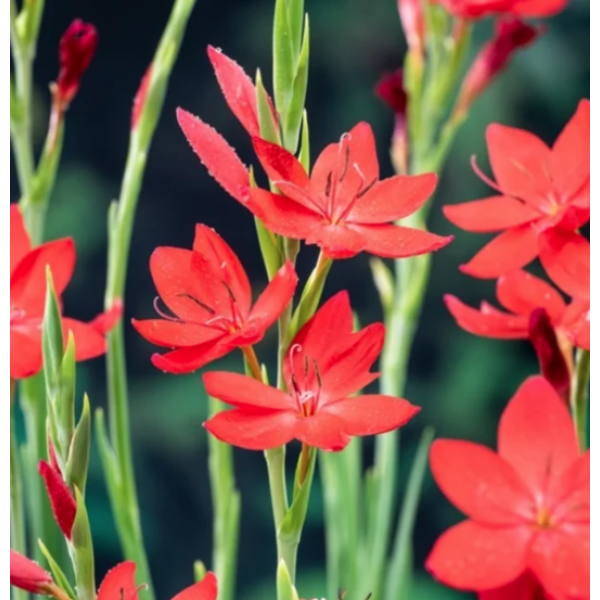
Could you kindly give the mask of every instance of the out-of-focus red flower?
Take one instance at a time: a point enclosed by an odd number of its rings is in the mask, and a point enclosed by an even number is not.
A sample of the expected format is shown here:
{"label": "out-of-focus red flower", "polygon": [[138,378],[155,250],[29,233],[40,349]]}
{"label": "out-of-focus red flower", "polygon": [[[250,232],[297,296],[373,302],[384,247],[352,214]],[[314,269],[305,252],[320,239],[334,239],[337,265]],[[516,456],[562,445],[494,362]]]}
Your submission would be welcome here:
{"label": "out-of-focus red flower", "polygon": [[[13,204],[10,208],[10,294],[11,298],[10,335],[11,352],[10,371],[11,379],[21,379],[36,374],[42,368],[42,347],[41,338],[46,289],[46,266],[50,267],[56,293],[59,298],[71,279],[75,263],[75,250],[73,242],[70,237],[46,243],[33,249],[24,226],[23,219],[18,206]],[[80,361],[96,357],[103,354],[106,350],[105,334],[114,326],[120,317],[123,308],[119,301],[111,310],[101,315],[89,323],[85,323],[69,318],[62,318],[63,332],[66,342],[68,338],[68,332],[72,331],[75,338],[76,352],[76,359]]]}
{"label": "out-of-focus red flower", "polygon": [[295,439],[307,445],[330,451],[342,450],[353,436],[375,435],[396,429],[411,419],[420,410],[403,399],[380,395],[367,395],[356,397],[351,396],[376,379],[379,375],[369,370],[381,352],[384,338],[384,326],[378,322],[354,334],[352,312],[347,292],[341,292],[329,300],[299,332],[290,346],[284,361],[284,375],[288,394],[241,374],[225,372],[204,373],[203,379],[207,393],[236,408],[220,413],[205,423],[206,429],[219,439],[235,446],[253,450],[262,450],[283,445]]}
{"label": "out-of-focus red flower", "polygon": [[425,22],[423,8],[423,3],[427,0],[397,0],[398,9],[401,22],[407,42],[409,51],[413,52],[422,57],[425,51]]}
{"label": "out-of-focus red flower", "polygon": [[456,225],[466,230],[476,232],[503,232],[490,242],[467,264],[460,267],[463,272],[479,278],[495,278],[526,265],[540,255],[540,245],[546,244],[548,250],[545,254],[546,263],[551,264],[551,257],[559,253],[555,249],[556,231],[572,232],[590,220],[590,102],[584,100],[551,149],[541,140],[527,131],[494,124],[487,128],[487,141],[491,164],[497,183],[478,173],[499,194],[489,198],[444,207],[445,216]]}
{"label": "out-of-focus red flower", "polygon": [[478,600],[558,600],[558,598],[551,596],[541,585],[532,573],[526,572],[512,582],[499,588],[479,593]]}
{"label": "out-of-focus red flower", "polygon": [[60,68],[55,91],[58,102],[64,109],[71,103],[78,90],[82,76],[88,68],[96,50],[98,38],[96,27],[77,18],[67,29],[60,40],[59,49]]}
{"label": "out-of-focus red flower", "polygon": [[430,0],[436,2],[443,4],[448,11],[455,16],[463,18],[474,19],[492,15],[505,15],[525,17],[548,17],[556,14],[562,11],[565,7],[569,0]]}
{"label": "out-of-focus red flower", "polygon": [[253,345],[262,339],[266,331],[278,318],[293,296],[297,282],[297,277],[291,262],[287,262],[278,272],[253,306],[250,282],[238,258],[222,238],[213,229],[197,224],[193,250],[167,247],[156,248],[150,260],[151,273],[161,299],[174,316],[169,316],[156,306],[161,319],[133,320],[133,324],[139,333],[150,342],[173,350],[164,355],[154,354],[151,361],[158,368],[171,373],[189,373],[227,354],[236,348]]}
{"label": "out-of-focus red flower", "polygon": [[152,72],[152,62],[148,67],[141,81],[133,102],[131,125],[132,130],[136,129],[142,112],[144,107]]}
{"label": "out-of-focus red flower", "polygon": [[532,572],[547,592],[559,598],[590,599],[590,452],[580,453],[573,423],[567,408],[548,382],[543,377],[532,377],[525,381],[508,405],[501,419],[498,435],[498,454],[483,446],[465,441],[441,440],[434,442],[431,452],[431,466],[435,480],[452,503],[468,516],[467,520],[451,528],[438,539],[426,563],[427,568],[436,579],[452,587],[479,592],[496,589],[509,584],[528,571]]}
{"label": "out-of-focus red flower", "polygon": [[460,114],[466,114],[473,103],[496,79],[509,64],[514,54],[518,51],[532,44],[544,31],[542,27],[529,25],[517,19],[505,19],[497,21],[493,38],[482,47],[465,77],[460,89],[456,111]]}
{"label": "out-of-focus red flower", "polygon": [[392,141],[391,151],[394,164],[396,171],[400,174],[406,174],[408,170],[409,154],[407,124],[407,112],[408,98],[407,93],[404,87],[404,73],[402,68],[393,73],[389,73],[383,76],[376,85],[375,92],[391,109],[394,113],[395,117],[395,126]]}
{"label": "out-of-focus red flower", "polygon": [[36,563],[11,548],[10,551],[10,585],[11,585],[35,594],[46,594],[48,590],[48,586],[53,584],[52,576]]}
{"label": "out-of-focus red flower", "polygon": [[[135,577],[136,566],[134,562],[128,561],[119,564],[107,572],[100,586],[97,598],[97,600],[138,600],[138,593],[143,586],[136,586]],[[172,600],[216,600],[218,591],[217,581],[215,575],[209,571],[202,581],[187,588],[172,598]]]}
{"label": "out-of-focus red flower", "polygon": [[75,499],[72,492],[63,479],[61,472],[58,468],[43,460],[39,461],[39,472],[44,482],[54,516],[56,521],[65,537],[70,540],[77,511],[77,507]]}
{"label": "out-of-focus red flower", "polygon": [[362,251],[384,257],[402,258],[427,253],[445,246],[453,238],[438,236],[425,231],[396,225],[391,222],[414,213],[433,193],[438,179],[434,173],[415,176],[397,176],[379,181],[379,168],[372,128],[365,122],[358,124],[337,143],[328,145],[318,158],[309,178],[298,160],[285,149],[258,138],[253,138],[254,149],[269,178],[283,195],[279,195],[257,188],[250,189],[248,207],[272,231],[288,238],[304,240],[309,244],[317,244],[329,258],[350,258]]}

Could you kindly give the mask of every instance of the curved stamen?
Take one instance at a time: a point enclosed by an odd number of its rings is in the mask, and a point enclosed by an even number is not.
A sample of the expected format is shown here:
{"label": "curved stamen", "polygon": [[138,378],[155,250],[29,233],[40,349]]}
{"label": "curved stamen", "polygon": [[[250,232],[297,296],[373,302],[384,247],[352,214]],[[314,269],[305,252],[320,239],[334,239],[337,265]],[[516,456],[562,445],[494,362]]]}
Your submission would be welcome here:
{"label": "curved stamen", "polygon": [[183,320],[175,316],[170,315],[160,308],[159,303],[162,299],[158,296],[156,296],[153,302],[153,306],[158,315],[164,319],[168,321],[180,323],[184,322]]}
{"label": "curved stamen", "polygon": [[483,181],[490,187],[504,196],[503,190],[499,187],[497,183],[490,178],[481,170],[477,164],[475,155],[472,155],[470,159],[471,166],[478,177]]}

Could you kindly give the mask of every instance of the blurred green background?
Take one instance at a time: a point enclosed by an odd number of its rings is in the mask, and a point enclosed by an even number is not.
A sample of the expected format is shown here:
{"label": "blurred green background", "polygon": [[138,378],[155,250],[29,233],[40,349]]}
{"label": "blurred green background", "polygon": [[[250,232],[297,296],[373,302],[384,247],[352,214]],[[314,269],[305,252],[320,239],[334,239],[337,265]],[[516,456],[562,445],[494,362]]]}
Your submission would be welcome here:
{"label": "blurred green background", "polygon": [[[446,311],[441,296],[450,291],[471,304],[494,299],[492,283],[469,279],[456,269],[484,244],[484,237],[457,231],[441,216],[440,205],[482,197],[487,191],[468,165],[474,153],[485,166],[484,130],[491,121],[527,128],[551,143],[573,112],[580,98],[589,96],[589,0],[572,0],[564,13],[548,22],[548,33],[533,47],[521,53],[508,71],[479,102],[457,140],[439,187],[430,227],[437,233],[458,235],[453,244],[435,255],[433,275],[411,362],[406,396],[424,410],[405,430],[402,442],[402,477],[407,474],[415,444],[424,425],[433,424],[438,436],[465,438],[493,445],[499,413],[520,382],[537,369],[535,359],[527,343],[493,341],[476,338],[459,329]],[[47,237],[72,235],[77,242],[78,262],[75,277],[64,299],[69,315],[89,319],[101,309],[106,262],[106,215],[109,201],[117,196],[125,157],[132,100],[172,6],[168,0],[103,2],[64,0],[47,5],[36,66],[38,142],[42,143],[48,115],[48,87],[57,74],[57,41],[73,17],[95,22],[100,34],[98,52],[68,115],[63,163],[48,218]],[[158,245],[190,246],[196,221],[215,227],[242,257],[258,291],[266,282],[250,214],[217,186],[191,152],[175,121],[175,107],[182,106],[213,124],[249,163],[252,159],[248,138],[221,98],[204,49],[210,42],[238,60],[250,74],[260,65],[266,80],[270,70],[272,0],[236,0],[221,2],[205,0],[197,3],[173,78],[152,149],[136,221],[127,290],[126,318],[152,316],[154,291],[147,264],[151,252]],[[211,510],[207,471],[206,434],[201,426],[206,410],[199,374],[177,378],[157,372],[149,362],[153,348],[129,328],[127,344],[131,391],[132,432],[144,529],[159,598],[168,598],[190,582],[193,559],[211,560]],[[308,101],[313,155],[361,119],[369,121],[376,131],[383,175],[392,174],[387,151],[394,117],[371,91],[382,72],[399,67],[405,48],[394,0],[306,0],[311,19],[311,66]],[[238,482],[243,498],[239,586],[241,600],[258,600],[271,597],[275,553],[265,467],[261,453],[236,452]],[[299,588],[304,598],[324,595],[323,567],[325,555],[320,488],[315,486],[301,551]],[[377,296],[371,284],[367,256],[336,263],[327,286],[327,295],[346,287],[364,324],[381,318]],[[121,558],[98,459],[94,456],[89,487],[89,502],[100,574]],[[421,566],[437,535],[460,518],[428,477],[419,513],[415,542],[415,563]],[[80,366],[79,391],[87,390],[96,406],[105,404],[104,364],[101,359]],[[413,598],[421,600],[442,600],[465,597],[435,585],[421,569]],[[491,33],[491,21],[477,25],[474,47],[480,46]],[[314,261],[313,250],[302,252],[299,271],[306,276]],[[260,347],[261,359],[268,362],[275,352],[272,335]],[[235,354],[222,366],[239,369],[241,357]]]}

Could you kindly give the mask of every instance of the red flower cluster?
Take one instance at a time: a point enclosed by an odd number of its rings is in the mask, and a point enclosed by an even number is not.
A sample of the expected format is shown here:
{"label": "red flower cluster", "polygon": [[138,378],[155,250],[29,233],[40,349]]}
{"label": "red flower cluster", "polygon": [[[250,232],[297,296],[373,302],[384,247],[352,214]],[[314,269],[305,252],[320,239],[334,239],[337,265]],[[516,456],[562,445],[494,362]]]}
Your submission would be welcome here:
{"label": "red flower cluster", "polygon": [[[73,241],[69,238],[48,242],[33,249],[25,229],[22,216],[17,205],[10,206],[10,342],[11,348],[10,373],[11,379],[22,379],[35,374],[42,368],[42,349],[41,338],[46,289],[46,267],[50,268],[56,293],[60,297],[72,277],[76,257]],[[66,341],[70,330],[75,337],[76,359],[80,361],[96,357],[106,352],[105,334],[116,324],[123,310],[119,302],[113,309],[100,315],[89,323],[85,323],[69,318],[62,318],[63,334]]]}
{"label": "red flower cluster", "polygon": [[[10,554],[10,584],[21,589],[37,594],[55,596],[54,591],[60,591],[49,574],[33,561],[11,549]],[[98,591],[97,600],[139,600],[139,592],[144,586],[137,586],[135,580],[136,565],[131,560],[119,564],[107,572]],[[174,596],[171,600],[216,600],[218,592],[217,580],[214,574],[209,572],[202,581],[191,586]],[[63,591],[62,597],[66,597]]]}
{"label": "red flower cluster", "polygon": [[556,14],[562,11],[568,2],[568,0],[430,0],[436,2],[443,4],[447,10],[455,16],[463,18],[474,19],[491,15],[505,15],[517,17],[548,17]]}
{"label": "red flower cluster", "polygon": [[437,579],[453,587],[479,592],[482,600],[514,600],[521,593],[541,587],[549,599],[590,598],[590,452],[580,453],[573,424],[567,408],[548,383],[542,377],[532,377],[524,383],[505,409],[498,431],[498,455],[485,447],[465,441],[437,440],[431,449],[431,466],[435,479],[446,496],[469,518],[440,536],[427,562],[427,568]]}

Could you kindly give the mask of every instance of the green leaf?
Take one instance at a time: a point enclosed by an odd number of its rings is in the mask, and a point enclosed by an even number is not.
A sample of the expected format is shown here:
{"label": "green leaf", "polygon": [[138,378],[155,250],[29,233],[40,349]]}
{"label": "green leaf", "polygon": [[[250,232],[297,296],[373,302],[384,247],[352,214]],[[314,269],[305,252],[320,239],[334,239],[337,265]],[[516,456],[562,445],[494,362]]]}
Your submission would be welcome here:
{"label": "green leaf", "polygon": [[298,600],[298,594],[292,582],[291,577],[284,560],[280,560],[277,571],[277,600]]}
{"label": "green leaf", "polygon": [[102,409],[98,408],[95,413],[95,431],[98,448],[105,479],[109,490],[109,494],[111,498],[119,498],[121,478],[118,463],[110,442],[104,418],[104,413]]}
{"label": "green leaf", "polygon": [[38,539],[38,544],[40,549],[47,561],[56,584],[73,600],[77,600],[77,597],[68,579],[58,564],[42,541]]}
{"label": "green leaf", "polygon": [[293,50],[296,56],[300,53],[302,34],[302,30],[304,18],[304,0],[287,0],[288,4],[288,11]]}
{"label": "green leaf", "polygon": [[95,589],[94,556],[93,545],[89,521],[84,499],[80,491],[76,488],[74,489],[77,506],[77,512],[72,531],[72,537],[71,541],[73,549],[73,558],[75,571],[76,585],[78,596],[78,600],[95,600]]}
{"label": "green leaf", "polygon": [[82,413],[78,424],[73,436],[69,450],[66,468],[66,478],[69,485],[74,486],[81,491],[82,495],[85,495],[85,489],[86,485],[90,451],[91,427],[91,417],[89,400],[87,394],[84,396]]}
{"label": "green leaf", "polygon": [[434,432],[432,428],[426,428],[423,432],[411,470],[398,525],[391,562],[388,571],[385,600],[410,600],[410,581],[412,562],[411,558],[412,550],[412,539],[417,511],[424,478],[427,470],[429,450],[434,437]]}
{"label": "green leaf", "polygon": [[46,275],[47,283],[44,316],[42,328],[42,343],[44,363],[44,370],[46,381],[46,387],[48,395],[52,397],[54,395],[60,374],[60,370],[63,356],[63,339],[61,314],[57,297],[53,283],[52,275],[49,265],[46,268]]}
{"label": "green leaf", "polygon": [[303,113],[302,128],[301,144],[300,146],[299,161],[305,169],[306,173],[310,173],[311,164],[310,147],[309,129],[307,113],[305,109]]}
{"label": "green leaf", "polygon": [[294,82],[296,70],[296,56],[293,46],[293,37],[289,19],[288,6],[289,0],[276,0],[275,7],[273,38],[273,85],[276,108],[281,119],[285,120],[289,104],[294,92]]}
{"label": "green leaf", "polygon": [[75,396],[76,374],[76,357],[75,342],[73,333],[69,330],[67,346],[62,359],[58,391],[56,397],[56,409],[57,427],[61,446],[67,451],[72,438],[75,426]]}
{"label": "green leaf", "polygon": [[379,293],[380,300],[385,314],[393,307],[395,286],[395,281],[391,269],[386,265],[384,261],[376,257],[372,257],[369,262],[375,286]]}
{"label": "green leaf", "polygon": [[308,16],[306,14],[304,32],[301,50],[294,73],[292,92],[288,107],[281,115],[282,121],[284,147],[291,152],[295,154],[298,146],[298,140],[302,123],[306,97],[308,82],[309,58],[309,21]]}
{"label": "green leaf", "polygon": [[257,69],[256,78],[256,85],[257,105],[260,129],[261,137],[270,142],[276,144],[280,144],[280,137],[277,125],[275,121],[270,100],[267,92],[264,86],[260,69]]}

